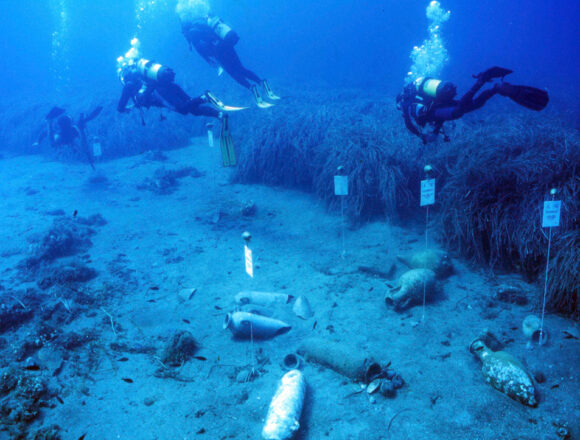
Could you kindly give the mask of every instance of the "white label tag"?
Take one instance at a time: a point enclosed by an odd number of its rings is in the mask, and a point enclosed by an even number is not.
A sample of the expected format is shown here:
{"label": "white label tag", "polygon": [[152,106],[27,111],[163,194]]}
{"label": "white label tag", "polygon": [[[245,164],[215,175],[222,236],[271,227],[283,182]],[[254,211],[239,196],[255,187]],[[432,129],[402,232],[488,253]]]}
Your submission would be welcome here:
{"label": "white label tag", "polygon": [[93,145],[93,156],[96,157],[100,157],[102,154],[102,148],[100,143],[98,142],[94,142]]}
{"label": "white label tag", "polygon": [[211,148],[215,147],[214,146],[214,139],[213,132],[212,130],[208,130],[207,134],[208,136],[208,143]]}
{"label": "white label tag", "polygon": [[561,201],[544,201],[543,214],[542,223],[542,227],[558,227],[560,224]]}
{"label": "white label tag", "polygon": [[344,196],[348,195],[348,176],[334,176],[334,187],[335,195],[340,196]]}
{"label": "white label tag", "polygon": [[253,278],[253,265],[252,252],[250,248],[246,245],[244,246],[245,260],[245,264],[246,272],[249,276]]}
{"label": "white label tag", "polygon": [[433,205],[435,202],[435,179],[421,180],[421,195],[420,206],[424,206]]}

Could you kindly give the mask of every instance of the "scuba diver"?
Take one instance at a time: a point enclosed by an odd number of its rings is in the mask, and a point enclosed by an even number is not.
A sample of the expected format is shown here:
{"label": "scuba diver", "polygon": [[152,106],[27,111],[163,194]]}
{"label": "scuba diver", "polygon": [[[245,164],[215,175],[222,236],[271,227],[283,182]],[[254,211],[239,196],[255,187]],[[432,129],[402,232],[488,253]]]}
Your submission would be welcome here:
{"label": "scuba diver", "polygon": [[[402,111],[406,127],[414,134],[421,138],[424,144],[435,140],[440,132],[443,136],[445,142],[449,141],[449,137],[445,133],[443,129],[444,122],[458,119],[467,113],[481,108],[490,98],[497,94],[508,97],[515,102],[529,109],[537,111],[543,110],[548,105],[549,97],[546,91],[532,87],[519,85],[514,85],[504,81],[504,77],[514,71],[500,67],[492,67],[483,72],[472,76],[477,80],[470,90],[458,100],[454,99],[457,93],[455,84],[432,78],[418,78],[406,86],[401,94],[397,95],[397,108]],[[494,84],[491,88],[484,90],[475,98],[475,94],[487,83],[497,78],[501,78],[501,82]],[[428,124],[432,127],[431,132],[424,133],[422,129]]]}
{"label": "scuba diver", "polygon": [[118,58],[118,73],[123,86],[122,94],[117,107],[118,112],[127,113],[133,108],[139,109],[143,126],[144,124],[143,108],[149,109],[151,107],[165,108],[184,115],[204,116],[216,118],[221,120],[220,144],[224,166],[234,166],[236,161],[232,138],[230,132],[227,111],[243,110],[243,107],[226,106],[209,91],[198,97],[192,98],[178,85],[174,81],[175,73],[172,69],[151,61],[139,57],[139,42],[136,38],[131,41],[132,48],[126,55]]}
{"label": "scuba diver", "polygon": [[33,145],[37,147],[47,136],[52,147],[58,150],[63,146],[67,146],[76,151],[75,144],[76,139],[79,138],[82,149],[87,156],[89,163],[93,170],[95,169],[93,157],[89,149],[87,137],[87,123],[95,118],[99,115],[103,108],[102,106],[98,106],[91,112],[87,115],[81,113],[77,122],[75,123],[72,117],[67,114],[65,110],[59,107],[55,106],[50,111],[45,118],[47,125],[47,129],[42,131],[38,139]]}
{"label": "scuba diver", "polygon": [[258,107],[263,108],[272,107],[272,103],[264,101],[258,89],[258,85],[263,85],[266,95],[271,100],[277,100],[281,98],[274,94],[267,80],[261,78],[243,65],[234,47],[239,40],[238,34],[217,16],[209,14],[209,5],[189,0],[180,0],[176,10],[180,17],[182,28],[182,32],[188,42],[190,50],[194,48],[210,66],[218,69],[218,75],[225,71],[237,82],[251,91]]}

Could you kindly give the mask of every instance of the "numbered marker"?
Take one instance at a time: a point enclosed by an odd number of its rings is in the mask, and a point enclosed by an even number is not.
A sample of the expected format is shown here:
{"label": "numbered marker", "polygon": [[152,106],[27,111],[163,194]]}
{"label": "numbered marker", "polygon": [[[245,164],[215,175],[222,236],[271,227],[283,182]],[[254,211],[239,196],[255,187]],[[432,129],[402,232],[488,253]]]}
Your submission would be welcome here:
{"label": "numbered marker", "polygon": [[348,195],[348,176],[334,176],[334,187],[335,195],[340,196],[344,196]]}
{"label": "numbered marker", "polygon": [[253,265],[252,252],[250,248],[246,245],[244,246],[245,260],[245,264],[246,272],[249,276],[253,278]]}
{"label": "numbered marker", "polygon": [[93,145],[93,156],[96,157],[100,157],[102,154],[102,150],[101,143],[99,142],[94,142]]}
{"label": "numbered marker", "polygon": [[421,181],[421,193],[420,206],[427,206],[435,204],[435,179],[427,179]]}
{"label": "numbered marker", "polygon": [[214,146],[214,139],[213,130],[209,129],[207,132],[208,139],[208,143],[211,148],[215,147]]}
{"label": "numbered marker", "polygon": [[542,227],[546,228],[557,227],[560,225],[561,201],[545,201],[543,209]]}

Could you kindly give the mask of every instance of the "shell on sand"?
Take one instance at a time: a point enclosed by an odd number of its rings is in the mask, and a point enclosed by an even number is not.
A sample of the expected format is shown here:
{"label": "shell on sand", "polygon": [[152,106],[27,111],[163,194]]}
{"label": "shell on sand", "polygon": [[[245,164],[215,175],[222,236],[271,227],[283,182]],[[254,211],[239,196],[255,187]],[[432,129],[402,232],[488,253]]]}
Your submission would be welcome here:
{"label": "shell on sand", "polygon": [[312,310],[309,302],[305,296],[301,295],[297,299],[293,307],[293,312],[299,317],[303,319],[307,319],[311,318],[314,314]]}
{"label": "shell on sand", "polygon": [[371,394],[377,391],[380,387],[382,380],[380,379],[376,379],[369,383],[369,384],[366,389],[367,393],[370,394]]}
{"label": "shell on sand", "polygon": [[450,259],[447,253],[437,250],[430,249],[416,252],[407,257],[397,256],[398,260],[400,261],[411,269],[431,269],[435,274],[436,278],[441,279],[450,276],[453,272],[453,267]]}
{"label": "shell on sand", "polygon": [[432,297],[435,292],[436,283],[435,282],[435,273],[429,269],[413,269],[404,273],[399,280],[399,285],[386,294],[385,301],[387,305],[392,305],[396,311],[401,311],[414,305],[421,304],[424,294],[427,301]]}

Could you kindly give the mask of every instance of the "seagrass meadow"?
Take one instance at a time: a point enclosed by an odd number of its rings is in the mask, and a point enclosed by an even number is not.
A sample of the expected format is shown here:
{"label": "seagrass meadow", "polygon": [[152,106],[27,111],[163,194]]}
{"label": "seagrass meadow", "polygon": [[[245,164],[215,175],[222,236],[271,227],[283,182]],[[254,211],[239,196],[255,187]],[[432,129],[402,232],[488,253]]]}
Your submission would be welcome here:
{"label": "seagrass meadow", "polygon": [[425,164],[431,164],[437,181],[437,204],[432,208],[431,227],[443,246],[494,270],[517,270],[530,281],[542,282],[547,258],[547,231],[541,228],[542,205],[553,187],[558,190],[557,198],[563,201],[562,226],[553,229],[549,281],[548,305],[554,310],[579,318],[580,272],[580,136],[576,127],[563,122],[566,118],[553,111],[540,114],[514,108],[508,103],[496,105],[494,113],[466,117],[454,124],[450,132],[451,141],[423,146],[418,139],[408,134],[392,99],[347,90],[315,93],[286,99],[277,112],[248,113],[237,117],[234,125],[239,154],[239,163],[234,175],[235,182],[285,186],[315,193],[334,211],[341,205],[334,193],[332,177],[341,170],[349,176],[349,194],[345,199],[345,210],[353,224],[386,218],[393,222],[424,221],[424,212],[419,206],[419,190]]}

